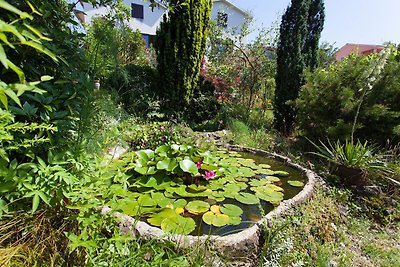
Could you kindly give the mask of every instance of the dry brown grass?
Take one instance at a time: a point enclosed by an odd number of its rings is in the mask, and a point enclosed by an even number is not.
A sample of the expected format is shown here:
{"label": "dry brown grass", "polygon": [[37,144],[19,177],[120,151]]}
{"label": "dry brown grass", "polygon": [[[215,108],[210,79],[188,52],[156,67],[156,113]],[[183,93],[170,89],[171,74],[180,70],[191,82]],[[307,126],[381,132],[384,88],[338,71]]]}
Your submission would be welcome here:
{"label": "dry brown grass", "polygon": [[[32,216],[28,214],[18,214],[0,221],[0,266],[54,266],[67,265],[73,258],[68,252],[68,240],[64,234],[65,231],[71,230],[73,224],[55,215],[51,216],[43,212]],[[79,265],[78,261],[73,265]]]}

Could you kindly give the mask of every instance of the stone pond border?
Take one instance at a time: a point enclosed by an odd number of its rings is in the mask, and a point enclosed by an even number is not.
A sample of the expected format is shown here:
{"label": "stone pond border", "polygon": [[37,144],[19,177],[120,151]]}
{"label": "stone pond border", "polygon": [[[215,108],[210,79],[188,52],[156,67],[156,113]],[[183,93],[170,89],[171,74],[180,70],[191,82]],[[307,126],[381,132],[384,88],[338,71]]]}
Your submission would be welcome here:
{"label": "stone pond border", "polygon": [[[122,232],[131,234],[146,239],[151,239],[161,241],[171,241],[176,243],[177,247],[182,248],[187,248],[199,246],[206,244],[211,248],[221,253],[226,257],[233,259],[256,259],[259,251],[260,236],[264,225],[269,225],[270,221],[288,213],[292,207],[296,206],[308,199],[313,193],[315,184],[317,180],[317,175],[312,171],[292,162],[290,158],[274,153],[267,152],[263,150],[235,145],[230,145],[226,147],[231,150],[253,153],[257,155],[275,159],[299,170],[307,177],[307,182],[303,189],[298,194],[292,198],[281,202],[275,209],[267,214],[253,226],[237,233],[224,236],[206,235],[201,236],[179,235],[166,233],[159,228],[151,226],[145,222],[136,220],[129,216],[116,212],[112,215],[120,220],[120,228]],[[103,206],[100,213],[107,214],[113,210]]]}

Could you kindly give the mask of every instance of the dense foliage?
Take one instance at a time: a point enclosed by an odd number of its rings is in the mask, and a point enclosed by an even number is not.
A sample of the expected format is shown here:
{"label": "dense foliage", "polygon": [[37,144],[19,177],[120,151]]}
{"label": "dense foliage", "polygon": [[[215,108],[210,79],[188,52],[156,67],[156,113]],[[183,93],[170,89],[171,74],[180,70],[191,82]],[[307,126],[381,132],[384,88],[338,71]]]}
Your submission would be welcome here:
{"label": "dense foliage", "polygon": [[207,30],[209,22],[212,3],[211,0],[180,1],[175,0],[170,2],[174,7],[168,15],[164,15],[164,18],[157,32],[157,37],[154,44],[157,54],[160,94],[162,101],[162,106],[172,111],[182,112],[188,105],[193,97],[194,90],[198,85],[201,62],[203,58],[205,50],[207,37]]}
{"label": "dense foliage", "polygon": [[[399,140],[400,111],[398,103],[400,99],[399,78],[400,64],[396,59],[396,53],[390,55],[382,72],[378,76],[374,71],[383,56],[373,55],[366,57],[352,56],[325,69],[317,69],[314,73],[308,72],[306,76],[306,84],[302,89],[296,104],[299,110],[298,115],[298,124],[302,134],[313,140],[328,138],[332,140],[340,139],[342,141],[351,138],[352,129],[358,106],[360,105],[358,120],[356,121],[354,137],[374,143],[384,144],[388,142],[392,144],[397,144]],[[367,90],[364,100],[362,100],[362,95]]]}
{"label": "dense foliage", "polygon": [[307,66],[313,68],[316,66],[318,57],[318,44],[320,34],[323,28],[324,14],[324,7],[322,1],[298,0],[293,0],[283,16],[280,28],[280,38],[277,51],[277,63],[276,88],[274,108],[275,120],[275,128],[282,133],[286,135],[290,134],[293,129],[295,123],[296,109],[289,101],[295,100],[298,96],[299,91],[304,82],[304,71]]}

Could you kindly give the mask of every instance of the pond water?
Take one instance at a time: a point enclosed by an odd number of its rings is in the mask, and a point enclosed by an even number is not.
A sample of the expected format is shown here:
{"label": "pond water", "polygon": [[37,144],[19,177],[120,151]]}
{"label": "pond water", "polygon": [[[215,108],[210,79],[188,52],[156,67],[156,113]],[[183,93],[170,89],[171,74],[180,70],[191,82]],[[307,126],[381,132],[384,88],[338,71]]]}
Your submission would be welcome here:
{"label": "pond water", "polygon": [[[233,204],[242,208],[243,212],[241,216],[242,220],[239,225],[230,225],[219,227],[211,226],[203,222],[202,216],[195,216],[194,218],[197,226],[195,230],[189,234],[197,236],[204,235],[218,235],[222,236],[239,232],[252,226],[262,218],[260,208],[262,208],[265,215],[270,212],[275,208],[272,204],[261,199],[260,205],[249,205],[240,203],[240,202],[230,198],[226,198],[223,202],[219,202],[220,205],[227,204]],[[244,152],[240,152],[243,158],[252,159],[258,164],[266,164],[270,165],[272,170],[276,171],[278,170],[287,172],[291,175],[284,177],[280,177],[280,181],[274,183],[283,188],[284,200],[292,198],[300,192],[304,187],[296,187],[292,186],[287,183],[289,180],[294,181],[298,181],[306,183],[304,175],[296,169],[286,165],[282,162],[277,160]],[[214,200],[205,200],[211,204],[209,205],[215,204]],[[246,190],[250,193],[253,193],[249,190]]]}

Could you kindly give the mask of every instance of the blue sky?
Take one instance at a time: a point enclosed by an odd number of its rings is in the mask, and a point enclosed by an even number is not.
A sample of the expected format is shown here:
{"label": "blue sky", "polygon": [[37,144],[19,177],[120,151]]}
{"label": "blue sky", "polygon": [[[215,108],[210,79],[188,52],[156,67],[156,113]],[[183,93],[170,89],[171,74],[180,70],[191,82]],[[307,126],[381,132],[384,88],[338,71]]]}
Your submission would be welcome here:
{"label": "blue sky", "polygon": [[[321,37],[321,41],[325,41],[340,47],[346,43],[379,44],[388,41],[396,43],[400,43],[400,0],[325,0],[325,26]],[[254,26],[258,28],[263,26],[267,27],[271,26],[273,22],[280,21],[282,15],[289,4],[291,0],[229,0],[239,7],[250,12],[256,21]]]}

